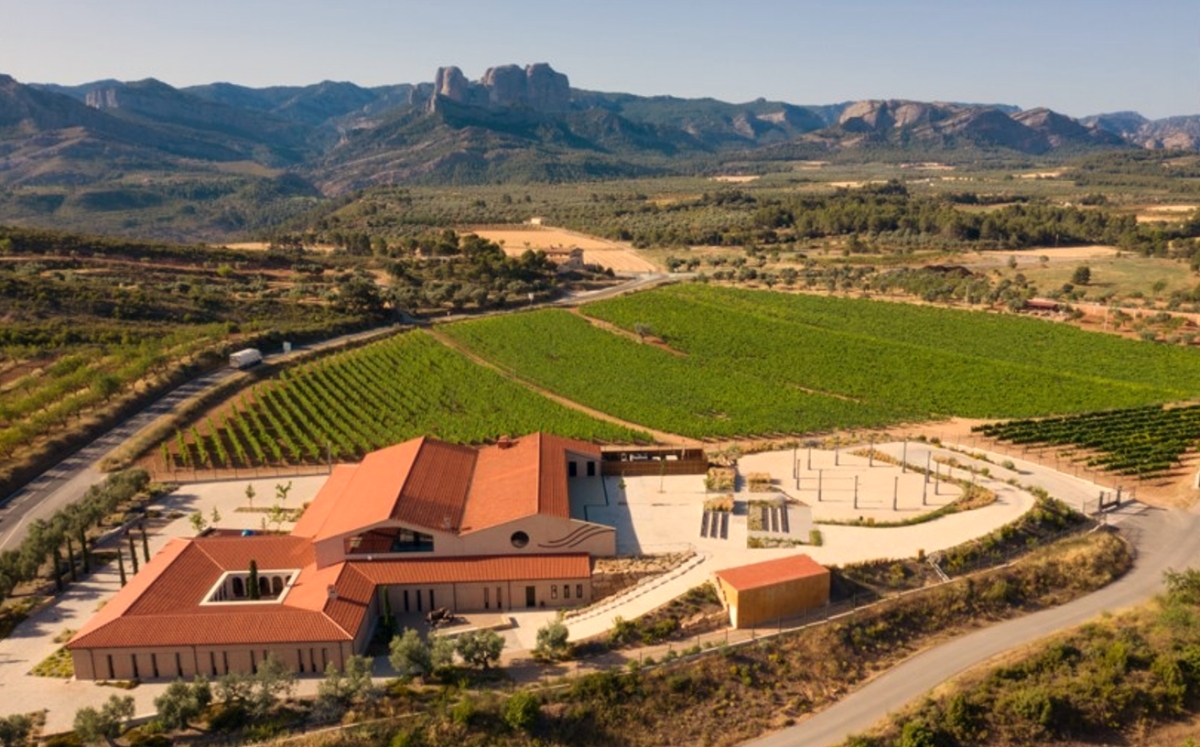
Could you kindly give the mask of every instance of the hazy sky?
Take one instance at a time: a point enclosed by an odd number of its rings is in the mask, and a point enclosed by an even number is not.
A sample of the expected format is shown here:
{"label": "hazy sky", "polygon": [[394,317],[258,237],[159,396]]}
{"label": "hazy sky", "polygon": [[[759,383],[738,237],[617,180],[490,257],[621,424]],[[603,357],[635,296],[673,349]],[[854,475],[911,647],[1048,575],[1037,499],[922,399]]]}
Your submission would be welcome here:
{"label": "hazy sky", "polygon": [[761,97],[815,105],[869,97],[1011,103],[1026,108],[1045,106],[1076,116],[1131,108],[1151,117],[1200,113],[1200,0],[770,0],[589,0],[426,0],[0,0],[0,70],[24,82],[80,83],[105,78],[128,80],[154,77],[176,86],[222,81],[258,86],[348,80],[363,85],[431,81],[438,66],[455,64],[474,80],[490,65],[544,61],[569,75],[572,86],[586,89],[745,101]]}

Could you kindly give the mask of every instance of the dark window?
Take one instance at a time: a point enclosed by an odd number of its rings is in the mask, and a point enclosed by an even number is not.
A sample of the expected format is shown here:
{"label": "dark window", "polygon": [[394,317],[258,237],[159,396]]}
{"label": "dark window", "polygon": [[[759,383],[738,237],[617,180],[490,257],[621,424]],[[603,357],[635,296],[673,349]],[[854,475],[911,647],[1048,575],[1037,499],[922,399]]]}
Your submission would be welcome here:
{"label": "dark window", "polygon": [[133,679],[139,679],[140,675],[137,658],[137,654],[131,656]]}
{"label": "dark window", "polygon": [[228,674],[229,672],[228,653],[223,651],[222,654],[223,666],[223,670],[224,674]]}
{"label": "dark window", "polygon": [[242,579],[238,577],[234,577],[232,581],[233,594],[235,598],[242,598],[245,594],[244,585]]}
{"label": "dark window", "polygon": [[275,576],[272,580],[272,592],[275,597],[281,595],[283,588],[283,580],[280,576]]}
{"label": "dark window", "polygon": [[217,667],[216,663],[215,652],[210,651],[210,668],[212,677],[217,677],[218,675]]}
{"label": "dark window", "polygon": [[430,588],[429,593],[429,606],[431,610],[436,609],[436,605],[434,599],[434,590]]}
{"label": "dark window", "polygon": [[569,584],[564,584],[563,591],[564,599],[571,599],[571,589]]}
{"label": "dark window", "polygon": [[155,679],[160,677],[156,653],[151,653],[152,674]]}
{"label": "dark window", "polygon": [[304,673],[304,665],[303,654],[301,649],[297,649],[297,658],[299,670],[300,673]]}
{"label": "dark window", "polygon": [[490,609],[490,590],[487,586],[483,590],[483,596],[485,609]]}
{"label": "dark window", "polygon": [[404,610],[406,613],[410,611],[410,605],[409,592],[406,588],[403,592],[403,602]]}
{"label": "dark window", "polygon": [[582,599],[583,595],[583,588],[582,584],[576,584],[576,598]]}
{"label": "dark window", "polygon": [[551,599],[558,599],[558,585],[551,585]]}
{"label": "dark window", "polygon": [[512,545],[517,548],[523,548],[527,546],[529,542],[529,535],[523,531],[517,531],[512,534],[510,540]]}
{"label": "dark window", "polygon": [[419,590],[415,590],[417,611],[422,611],[422,596]]}
{"label": "dark window", "polygon": [[502,587],[496,587],[496,599],[497,609],[503,609],[502,596]]}
{"label": "dark window", "polygon": [[531,608],[536,606],[536,586],[526,586],[526,606]]}
{"label": "dark window", "polygon": [[588,461],[586,467],[586,473],[588,477],[594,477],[596,473],[596,463],[592,461]]}
{"label": "dark window", "polygon": [[180,653],[176,652],[175,655],[175,660],[177,672],[177,676],[183,678],[183,673]]}
{"label": "dark window", "polygon": [[107,655],[107,659],[108,679],[115,679],[113,659],[111,654]]}
{"label": "dark window", "polygon": [[264,597],[269,597],[271,594],[270,583],[270,579],[266,577],[259,577],[259,587],[260,595]]}
{"label": "dark window", "polygon": [[572,478],[577,477],[577,463],[573,461],[568,461],[568,476]]}
{"label": "dark window", "polygon": [[257,662],[255,653],[252,649],[250,652],[251,662],[251,667],[252,673],[257,674]]}

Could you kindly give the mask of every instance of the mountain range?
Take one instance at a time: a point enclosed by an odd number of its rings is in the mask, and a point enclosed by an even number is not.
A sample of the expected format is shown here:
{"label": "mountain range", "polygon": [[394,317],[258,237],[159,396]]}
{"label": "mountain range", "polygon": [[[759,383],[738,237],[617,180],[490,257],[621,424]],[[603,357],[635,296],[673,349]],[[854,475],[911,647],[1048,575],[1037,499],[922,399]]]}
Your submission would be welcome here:
{"label": "mountain range", "polygon": [[224,82],[178,89],[153,79],[131,82],[103,80],[77,86],[25,84],[0,74],[0,188],[75,188],[145,176],[240,173],[272,178],[297,177],[327,196],[379,184],[491,182],[498,180],[555,180],[707,171],[733,160],[892,154],[901,159],[917,154],[945,160],[981,153],[1044,158],[1114,148],[1200,148],[1200,116],[1149,120],[1131,111],[1074,119],[1047,109],[1022,110],[1014,106],[884,100],[805,106],[761,99],[745,103],[599,92],[571,88],[567,76],[544,64],[492,67],[476,82],[454,67],[439,68],[433,82],[365,88],[346,81],[255,89]]}

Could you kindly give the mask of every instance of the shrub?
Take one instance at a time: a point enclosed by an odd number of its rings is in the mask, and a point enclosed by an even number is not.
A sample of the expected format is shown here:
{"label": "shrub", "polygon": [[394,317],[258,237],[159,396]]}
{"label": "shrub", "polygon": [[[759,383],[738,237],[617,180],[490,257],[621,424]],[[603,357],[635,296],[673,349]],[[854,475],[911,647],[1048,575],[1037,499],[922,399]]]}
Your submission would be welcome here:
{"label": "shrub", "polygon": [[554,620],[541,628],[537,631],[535,653],[541,656],[552,659],[561,659],[569,656],[571,648],[568,641],[569,633],[567,626],[560,620]]}
{"label": "shrub", "polygon": [[535,724],[540,711],[540,705],[536,696],[527,691],[520,691],[509,698],[505,705],[503,716],[505,723],[515,730],[528,731]]}

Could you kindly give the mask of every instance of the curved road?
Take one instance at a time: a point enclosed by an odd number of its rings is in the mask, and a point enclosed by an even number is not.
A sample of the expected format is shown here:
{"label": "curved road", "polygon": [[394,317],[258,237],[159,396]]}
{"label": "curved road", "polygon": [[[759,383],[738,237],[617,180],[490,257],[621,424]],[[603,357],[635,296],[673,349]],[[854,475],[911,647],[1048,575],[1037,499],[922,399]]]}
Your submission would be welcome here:
{"label": "curved road", "polygon": [[[201,375],[176,388],[69,456],[0,503],[0,551],[16,549],[24,538],[24,528],[39,518],[47,519],[63,507],[79,499],[89,487],[103,479],[105,475],[95,468],[96,463],[138,432],[189,399],[221,383],[236,373],[235,369],[221,368]],[[385,334],[386,330],[377,328],[333,338],[306,346],[297,346],[291,355],[344,344],[364,337]],[[284,354],[266,356],[266,362],[276,362],[286,359]]]}
{"label": "curved road", "polygon": [[919,699],[941,683],[1001,653],[1028,644],[1060,630],[1074,627],[1106,611],[1122,609],[1145,601],[1162,589],[1162,573],[1168,569],[1182,569],[1200,562],[1200,516],[1182,511],[1145,508],[1140,515],[1125,518],[1120,526],[1137,549],[1135,565],[1126,575],[1100,590],[1070,603],[981,629],[925,651],[901,663],[828,708],[797,725],[745,744],[749,747],[826,747],[842,743],[853,734],[864,732],[888,715]]}

